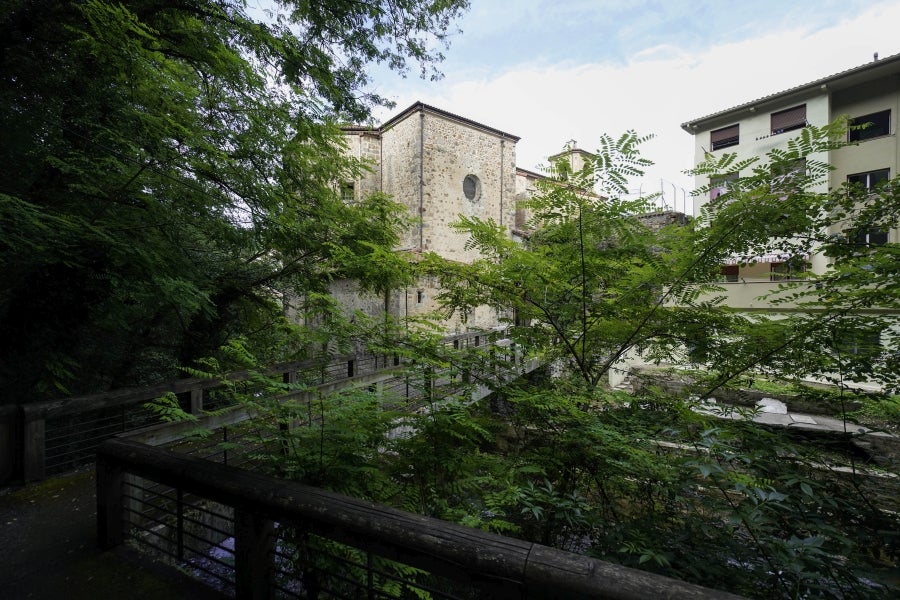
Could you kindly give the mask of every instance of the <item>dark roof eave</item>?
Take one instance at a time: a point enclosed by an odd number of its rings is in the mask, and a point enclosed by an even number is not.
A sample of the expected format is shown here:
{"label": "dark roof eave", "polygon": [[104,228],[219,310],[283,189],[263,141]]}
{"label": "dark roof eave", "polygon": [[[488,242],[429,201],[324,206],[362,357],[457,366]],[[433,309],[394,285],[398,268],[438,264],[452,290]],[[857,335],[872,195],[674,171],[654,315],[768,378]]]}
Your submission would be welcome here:
{"label": "dark roof eave", "polygon": [[714,113],[682,123],[681,128],[692,135],[699,131],[707,129],[707,124],[723,121],[728,117],[737,117],[739,113],[778,101],[793,98],[801,98],[818,89],[829,88],[839,89],[881,76],[900,72],[900,54],[895,54],[820,79],[775,93]]}
{"label": "dark roof eave", "polygon": [[516,167],[516,173],[524,176],[539,179],[548,179],[550,178],[546,175],[520,167]]}
{"label": "dark roof eave", "polygon": [[435,114],[454,121],[461,123],[478,130],[495,135],[502,138],[517,142],[521,139],[520,136],[516,136],[455,114],[418,101],[413,104],[390,119],[380,127],[380,131],[384,132],[394,124],[406,118],[411,114],[421,111]]}

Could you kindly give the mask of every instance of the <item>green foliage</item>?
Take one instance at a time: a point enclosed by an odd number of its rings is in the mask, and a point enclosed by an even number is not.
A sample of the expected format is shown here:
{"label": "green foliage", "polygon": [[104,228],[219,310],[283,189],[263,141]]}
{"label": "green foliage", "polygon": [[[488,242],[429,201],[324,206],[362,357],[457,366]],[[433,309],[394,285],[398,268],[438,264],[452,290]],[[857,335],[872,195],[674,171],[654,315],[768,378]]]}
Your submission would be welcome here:
{"label": "green foliage", "polygon": [[885,430],[895,434],[900,430],[900,396],[875,395],[861,397],[860,408],[846,413],[846,417],[865,426],[876,429]]}
{"label": "green foliage", "polygon": [[[828,467],[819,461],[819,449],[790,441],[787,433],[763,433],[746,425],[705,430],[695,442],[706,451],[686,466],[695,469],[710,488],[718,491],[721,510],[728,515],[732,533],[745,546],[731,548],[732,558],[740,568],[732,577],[736,590],[749,595],[765,594],[771,597],[794,597],[809,594],[825,597],[881,597],[879,589],[859,575],[860,570],[871,570],[883,560],[884,556],[873,559],[869,551],[872,543],[896,557],[897,548],[884,529],[893,518],[871,505],[872,489],[864,490],[858,480],[828,473]],[[710,511],[716,504],[716,498],[704,498],[703,508]]]}
{"label": "green foliage", "polygon": [[198,422],[198,417],[181,408],[179,401],[176,395],[172,392],[168,392],[153,401],[143,404],[144,408],[148,409],[161,421],[165,423],[184,422]]}
{"label": "green foliage", "polygon": [[380,291],[408,278],[400,257],[393,254],[403,211],[381,195],[351,206],[343,204],[334,186],[362,174],[366,166],[345,155],[339,122],[366,120],[370,107],[387,102],[368,91],[367,63],[382,62],[401,73],[418,64],[426,75],[440,57],[453,21],[469,5],[463,0],[434,3],[417,0],[374,2],[279,2],[266,21],[254,20],[241,0],[192,2],[13,0],[0,15],[0,154],[7,173],[0,194],[0,261],[5,275],[0,294],[0,373],[9,401],[21,402],[157,382],[177,375],[179,366],[213,354],[232,337],[243,336],[262,360],[283,360],[291,349],[284,345],[283,300],[324,292],[331,277],[353,277]]}
{"label": "green foliage", "polygon": [[810,377],[843,385],[850,381],[878,382],[889,391],[898,389],[897,332],[898,291],[897,244],[869,245],[859,243],[859,232],[884,231],[900,227],[900,190],[896,179],[870,191],[844,186],[827,192],[822,191],[830,166],[822,160],[825,153],[845,145],[846,121],[840,120],[823,127],[807,127],[782,150],[771,150],[762,162],[737,164],[734,155],[710,156],[692,173],[714,177],[741,170],[739,178],[729,182],[728,191],[706,206],[696,244],[721,260],[738,255],[747,264],[757,256],[771,252],[782,253],[799,262],[818,252],[829,260],[827,269],[782,283],[763,299],[777,309],[792,303],[802,310],[735,320],[709,349],[703,362],[721,375],[720,384],[749,369],[760,368],[779,373],[790,373],[792,378]]}
{"label": "green foliage", "polygon": [[364,590],[374,590],[384,596],[396,598],[416,598],[420,600],[428,600],[433,597],[428,590],[434,588],[427,572],[345,545],[302,531],[288,529],[283,531],[279,552],[290,560],[291,571],[297,578],[289,577],[285,583],[294,585],[299,578],[305,588],[314,594],[320,589],[344,597],[354,597]]}
{"label": "green foliage", "polygon": [[[443,291],[439,299],[447,312],[470,312],[477,304],[511,308],[519,322],[528,326],[512,330],[513,337],[548,361],[563,359],[590,389],[597,386],[615,362],[633,347],[650,344],[653,339],[680,334],[661,308],[666,295],[680,295],[686,290],[672,276],[686,260],[680,234],[655,233],[636,216],[649,210],[649,199],[628,200],[596,194],[622,193],[625,179],[650,163],[637,155],[638,146],[649,138],[629,132],[617,139],[604,136],[602,148],[576,173],[564,160],[552,166],[553,178],[540,183],[540,193],[525,204],[534,216],[532,224],[537,229],[526,244],[515,243],[494,221],[462,217],[456,226],[469,237],[468,247],[478,249],[483,258],[469,265],[453,265],[432,256],[430,269],[441,278]],[[660,296],[660,292],[667,283],[670,288]]]}
{"label": "green foliage", "polygon": [[[772,151],[762,160],[739,161],[735,155],[710,155],[694,174],[716,177],[740,172],[724,194],[688,226],[652,231],[638,216],[650,208],[646,200],[623,200],[626,179],[646,165],[636,152],[642,139],[631,132],[617,139],[605,136],[596,155],[577,173],[565,160],[553,166],[538,195],[528,202],[534,233],[520,245],[490,220],[462,216],[457,226],[483,258],[469,265],[446,264],[433,256],[427,266],[442,277],[444,309],[466,313],[481,304],[513,311],[512,337],[553,368],[556,376],[532,388],[500,388],[507,431],[495,440],[497,453],[508,466],[467,515],[464,522],[485,527],[498,518],[501,531],[756,597],[889,597],[891,592],[868,579],[897,564],[895,504],[871,477],[857,472],[857,458],[845,443],[821,446],[742,421],[722,421],[695,411],[690,402],[650,387],[628,399],[602,391],[604,377],[627,352],[640,352],[644,360],[690,361],[702,372],[689,389],[704,398],[762,373],[790,386],[756,378],[754,388],[798,394],[809,402],[811,390],[795,382],[810,377],[835,383],[836,392],[815,401],[845,409],[852,400],[883,416],[894,414],[891,401],[869,402],[848,391],[855,381],[878,382],[889,391],[897,388],[897,244],[860,246],[858,232],[898,228],[900,191],[896,180],[864,194],[852,189],[819,191],[830,168],[821,158],[844,144],[844,121],[823,127],[806,127],[781,150]],[[769,252],[786,253],[799,261],[822,250],[829,259],[828,270],[781,283],[767,299],[777,310],[789,301],[801,308],[772,315],[739,313],[722,306],[716,283],[723,260],[739,255],[746,264]]]}
{"label": "green foliage", "polygon": [[[492,221],[462,217],[459,226],[484,258],[466,266],[429,257],[418,267],[442,275],[445,308],[465,312],[484,303],[517,312],[510,336],[544,361],[553,375],[515,382],[489,381],[500,351],[493,344],[457,351],[439,343],[439,335],[427,326],[400,337],[389,320],[375,323],[341,310],[325,293],[308,293],[304,309],[312,326],[292,343],[337,353],[362,343],[403,359],[403,377],[419,395],[413,403],[360,391],[330,397],[254,376],[231,390],[254,412],[261,455],[273,469],[303,481],[453,521],[758,598],[888,598],[895,591],[879,584],[898,563],[896,485],[890,474],[863,464],[848,437],[823,445],[793,430],[767,429],[746,420],[717,418],[687,396],[708,397],[720,388],[748,385],[773,392],[794,392],[803,400],[847,408],[852,404],[890,419],[894,400],[868,400],[849,390],[853,378],[870,377],[889,386],[897,368],[884,348],[862,343],[868,334],[889,323],[883,312],[864,311],[866,294],[842,287],[843,280],[865,288],[863,274],[871,272],[875,299],[893,307],[890,248],[848,248],[847,236],[832,240],[817,233],[834,206],[856,207],[860,200],[810,191],[827,169],[816,157],[835,144],[836,127],[806,130],[786,151],[773,153],[766,165],[721,158],[699,169],[754,169],[695,225],[651,231],[637,216],[647,204],[614,197],[625,176],[644,165],[635,153],[640,137],[605,138],[599,157],[575,174],[564,162],[531,204],[536,232],[521,246]],[[771,237],[785,238],[798,254],[833,243],[834,270],[814,276],[828,288],[784,281],[781,290],[810,310],[772,317],[739,314],[719,306],[714,283],[722,258],[738,253],[750,257],[777,248]],[[634,394],[607,391],[602,379],[626,352],[641,351],[646,360],[675,359],[694,364],[696,371],[681,374],[689,385],[679,397],[651,385]],[[866,196],[865,223],[891,224],[893,200]],[[475,383],[491,383],[496,394],[489,402],[470,402],[466,392]],[[826,392],[797,383],[804,376],[832,377],[836,392]],[[240,346],[219,352],[245,368],[254,363]],[[371,247],[362,244],[348,251],[363,258]],[[344,250],[341,264],[356,268]],[[888,350],[897,337],[887,332]]]}

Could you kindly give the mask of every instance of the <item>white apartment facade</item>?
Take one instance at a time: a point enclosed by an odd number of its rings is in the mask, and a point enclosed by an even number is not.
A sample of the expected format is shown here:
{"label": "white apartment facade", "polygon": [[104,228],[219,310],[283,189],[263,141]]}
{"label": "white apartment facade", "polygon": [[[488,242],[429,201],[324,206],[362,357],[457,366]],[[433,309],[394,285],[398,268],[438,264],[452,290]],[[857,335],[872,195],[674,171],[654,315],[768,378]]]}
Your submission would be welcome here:
{"label": "white apartment facade", "polygon": [[[825,192],[846,182],[853,182],[870,187],[881,181],[895,177],[900,171],[900,139],[897,135],[897,118],[900,113],[900,53],[777,93],[683,123],[682,128],[694,137],[694,164],[702,162],[707,154],[736,153],[738,160],[763,156],[772,149],[783,148],[807,125],[823,126],[845,115],[855,124],[871,123],[867,129],[849,132],[849,140],[857,143],[816,157],[834,166],[827,182],[822,182],[814,192]],[[752,310],[767,310],[769,305],[759,298],[776,287],[787,276],[787,255],[773,253],[757,257],[751,264],[742,264],[736,259],[722,266],[729,306]],[[715,182],[701,175],[696,178],[696,188],[712,184],[711,193],[695,198],[695,214],[699,214],[702,207],[724,191],[728,178],[742,174],[733,173]],[[868,232],[866,242],[878,244],[900,242],[900,231]],[[826,257],[815,254],[806,258],[811,272],[822,273],[827,267]]]}

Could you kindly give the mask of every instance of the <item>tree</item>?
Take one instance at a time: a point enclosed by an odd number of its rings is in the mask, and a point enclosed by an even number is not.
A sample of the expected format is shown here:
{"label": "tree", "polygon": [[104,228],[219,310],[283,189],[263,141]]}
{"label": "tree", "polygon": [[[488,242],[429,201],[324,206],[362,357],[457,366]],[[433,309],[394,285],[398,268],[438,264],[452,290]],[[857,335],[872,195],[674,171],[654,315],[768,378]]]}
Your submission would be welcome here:
{"label": "tree", "polygon": [[[341,203],[334,187],[365,167],[342,154],[339,122],[365,119],[371,106],[386,102],[367,91],[366,63],[383,61],[401,72],[416,64],[427,74],[439,58],[451,21],[467,7],[467,1],[384,0],[379,2],[280,2],[268,21],[252,20],[241,0],[190,2],[163,0],[49,2],[13,0],[0,17],[0,157],[7,171],[0,192],[0,254],[5,279],[0,290],[0,363],[6,402],[19,402],[148,382],[175,375],[175,368],[207,355],[239,333],[256,342],[261,357],[278,358],[297,348],[276,332],[286,329],[278,299],[284,294],[324,291],[329,277],[343,272],[386,287],[403,268],[393,254],[400,208],[381,196],[351,207]],[[364,265],[380,268],[371,279]]]}
{"label": "tree", "polygon": [[[470,265],[452,265],[433,257],[434,271],[443,277],[440,300],[447,311],[466,311],[482,303],[510,310],[521,327],[513,327],[512,336],[547,362],[562,361],[585,387],[593,390],[628,352],[637,348],[657,352],[656,356],[669,355],[702,335],[702,323],[722,318],[713,307],[694,303],[713,271],[713,257],[695,257],[690,227],[652,228],[641,216],[652,211],[652,198],[625,199],[627,177],[639,174],[651,162],[639,156],[639,145],[648,138],[629,132],[616,139],[603,135],[600,150],[575,173],[564,160],[553,166],[550,178],[539,183],[539,193],[525,204],[533,214],[531,226],[535,231],[525,243],[518,244],[490,219],[462,218],[456,227],[470,236],[469,246],[479,249],[483,257]],[[691,305],[690,314],[680,307]]]}
{"label": "tree", "polygon": [[[442,273],[446,306],[461,311],[483,303],[519,312],[510,335],[559,367],[557,372],[497,383],[491,402],[472,402],[464,385],[481,374],[487,382],[500,346],[482,343],[470,349],[441,346],[433,335],[413,335],[401,342],[383,340],[384,350],[401,353],[408,385],[421,388],[423,406],[387,419],[374,406],[392,399],[363,393],[296,404],[260,400],[259,386],[244,390],[243,401],[262,414],[274,468],[294,477],[435,516],[758,598],[889,598],[897,595],[892,578],[898,564],[896,468],[861,463],[848,420],[846,434],[820,439],[795,428],[766,428],[746,418],[720,418],[698,400],[759,371],[790,381],[798,374],[833,376],[869,374],[887,384],[897,371],[883,351],[851,354],[828,333],[836,325],[880,326],[885,315],[864,310],[869,302],[896,308],[894,246],[861,245],[856,231],[897,226],[896,185],[862,195],[848,188],[815,194],[811,187],[828,169],[816,156],[842,139],[839,125],[807,129],[766,164],[742,163],[730,191],[697,222],[653,232],[641,217],[646,203],[617,198],[621,175],[639,167],[636,134],[607,139],[587,168],[574,174],[562,164],[534,202],[536,232],[523,244],[515,243],[490,221],[460,220],[485,258],[467,266],[430,259],[422,265]],[[834,256],[834,266],[814,279],[784,280],[772,302],[789,297],[803,309],[767,315],[742,314],[721,305],[716,283],[722,259],[777,250],[803,254],[817,250]],[[697,386],[674,392],[646,385],[632,394],[605,388],[601,378],[629,348],[694,364]],[[731,155],[700,166],[711,173],[730,172],[739,162]],[[254,382],[283,394],[291,384],[255,376]]]}
{"label": "tree", "polygon": [[[532,210],[534,233],[523,243],[516,242],[491,220],[462,217],[457,226],[484,257],[469,265],[450,264],[432,256],[433,270],[443,277],[441,300],[446,311],[467,311],[480,304],[492,305],[511,313],[512,336],[548,362],[560,361],[587,389],[594,389],[628,352],[639,350],[649,360],[690,360],[720,375],[708,393],[749,369],[766,368],[778,373],[830,377],[840,371],[844,377],[872,377],[894,390],[897,385],[897,245],[859,245],[857,233],[898,227],[896,181],[862,197],[859,190],[843,188],[825,194],[811,191],[830,169],[819,157],[843,144],[846,123],[839,122],[822,128],[808,127],[784,149],[770,152],[764,165],[727,154],[700,165],[695,172],[714,177],[738,171],[751,173],[730,183],[730,190],[696,221],[654,230],[644,215],[653,211],[652,198],[625,199],[626,181],[648,163],[637,151],[643,139],[630,131],[617,139],[604,135],[599,151],[574,174],[565,162],[557,164],[526,206]],[[747,262],[774,250],[802,260],[819,251],[834,261],[827,272],[784,282],[770,297],[772,313],[752,315],[731,310],[719,294],[720,264],[737,254]],[[847,331],[880,332],[884,343],[866,357],[857,344],[852,362],[832,339]],[[798,303],[802,311],[780,309],[785,302]],[[814,343],[824,351],[811,356],[808,344]]]}
{"label": "tree", "polygon": [[784,253],[800,264],[817,252],[829,259],[826,271],[791,277],[765,298],[772,306],[771,312],[742,319],[734,330],[713,340],[717,348],[709,354],[708,368],[719,374],[716,386],[748,369],[758,368],[794,378],[814,377],[842,384],[852,380],[881,384],[887,393],[900,391],[900,373],[896,359],[900,341],[900,303],[896,243],[871,244],[860,235],[873,231],[886,232],[900,226],[900,198],[897,178],[869,191],[846,185],[823,193],[813,189],[832,168],[822,159],[824,153],[846,144],[846,122],[841,120],[824,127],[807,127],[783,149],[769,152],[765,162],[749,161],[739,165],[734,155],[706,159],[694,172],[714,176],[745,169],[751,173],[730,183],[729,192],[721,196],[701,218],[708,226],[698,229],[697,247],[714,249],[710,254],[720,260],[728,256],[741,256],[744,263],[769,252]]}
{"label": "tree", "polygon": [[[738,171],[742,174],[696,221],[654,232],[646,224],[647,201],[623,199],[624,179],[644,165],[637,152],[640,136],[604,137],[595,158],[574,174],[562,163],[528,206],[535,212],[533,235],[520,244],[490,221],[463,217],[458,225],[484,257],[470,265],[445,264],[432,257],[432,269],[444,273],[442,301],[449,312],[487,303],[510,314],[511,337],[555,368],[553,378],[496,386],[505,410],[496,418],[510,429],[496,447],[508,467],[494,467],[502,476],[486,483],[478,501],[466,499],[474,523],[707,585],[757,597],[890,598],[891,590],[866,577],[897,565],[895,494],[878,490],[897,473],[871,479],[861,473],[851,435],[818,443],[788,429],[771,430],[744,420],[719,419],[697,404],[722,388],[762,373],[788,382],[810,377],[833,381],[842,402],[854,380],[880,383],[888,393],[897,389],[898,297],[897,244],[872,244],[870,233],[900,226],[900,179],[867,191],[845,187],[821,193],[815,189],[829,169],[821,156],[847,142],[844,122],[806,128],[782,150],[771,151],[764,161],[739,161],[735,155],[709,156],[696,172],[715,177]],[[802,260],[819,251],[829,258],[828,270],[782,281],[767,298],[773,307],[767,313],[747,313],[727,307],[718,284],[721,263],[736,256],[745,261],[776,250]],[[696,385],[675,393],[648,386],[633,395],[606,389],[602,378],[632,349],[648,360],[664,359],[695,368]],[[863,344],[877,331],[881,344]],[[854,396],[871,407],[873,398]]]}

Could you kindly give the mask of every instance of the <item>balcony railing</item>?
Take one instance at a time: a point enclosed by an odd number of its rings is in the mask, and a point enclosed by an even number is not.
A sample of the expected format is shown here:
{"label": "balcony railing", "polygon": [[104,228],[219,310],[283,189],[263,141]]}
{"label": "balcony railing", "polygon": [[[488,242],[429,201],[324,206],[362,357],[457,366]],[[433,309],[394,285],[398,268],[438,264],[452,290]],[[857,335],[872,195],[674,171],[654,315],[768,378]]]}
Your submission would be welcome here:
{"label": "balcony railing", "polygon": [[97,464],[98,540],[105,549],[130,541],[148,549],[227,594],[239,599],[310,598],[595,598],[642,600],[649,598],[732,600],[737,596],[513,538],[501,536],[222,464],[122,439],[110,439],[99,447]]}

